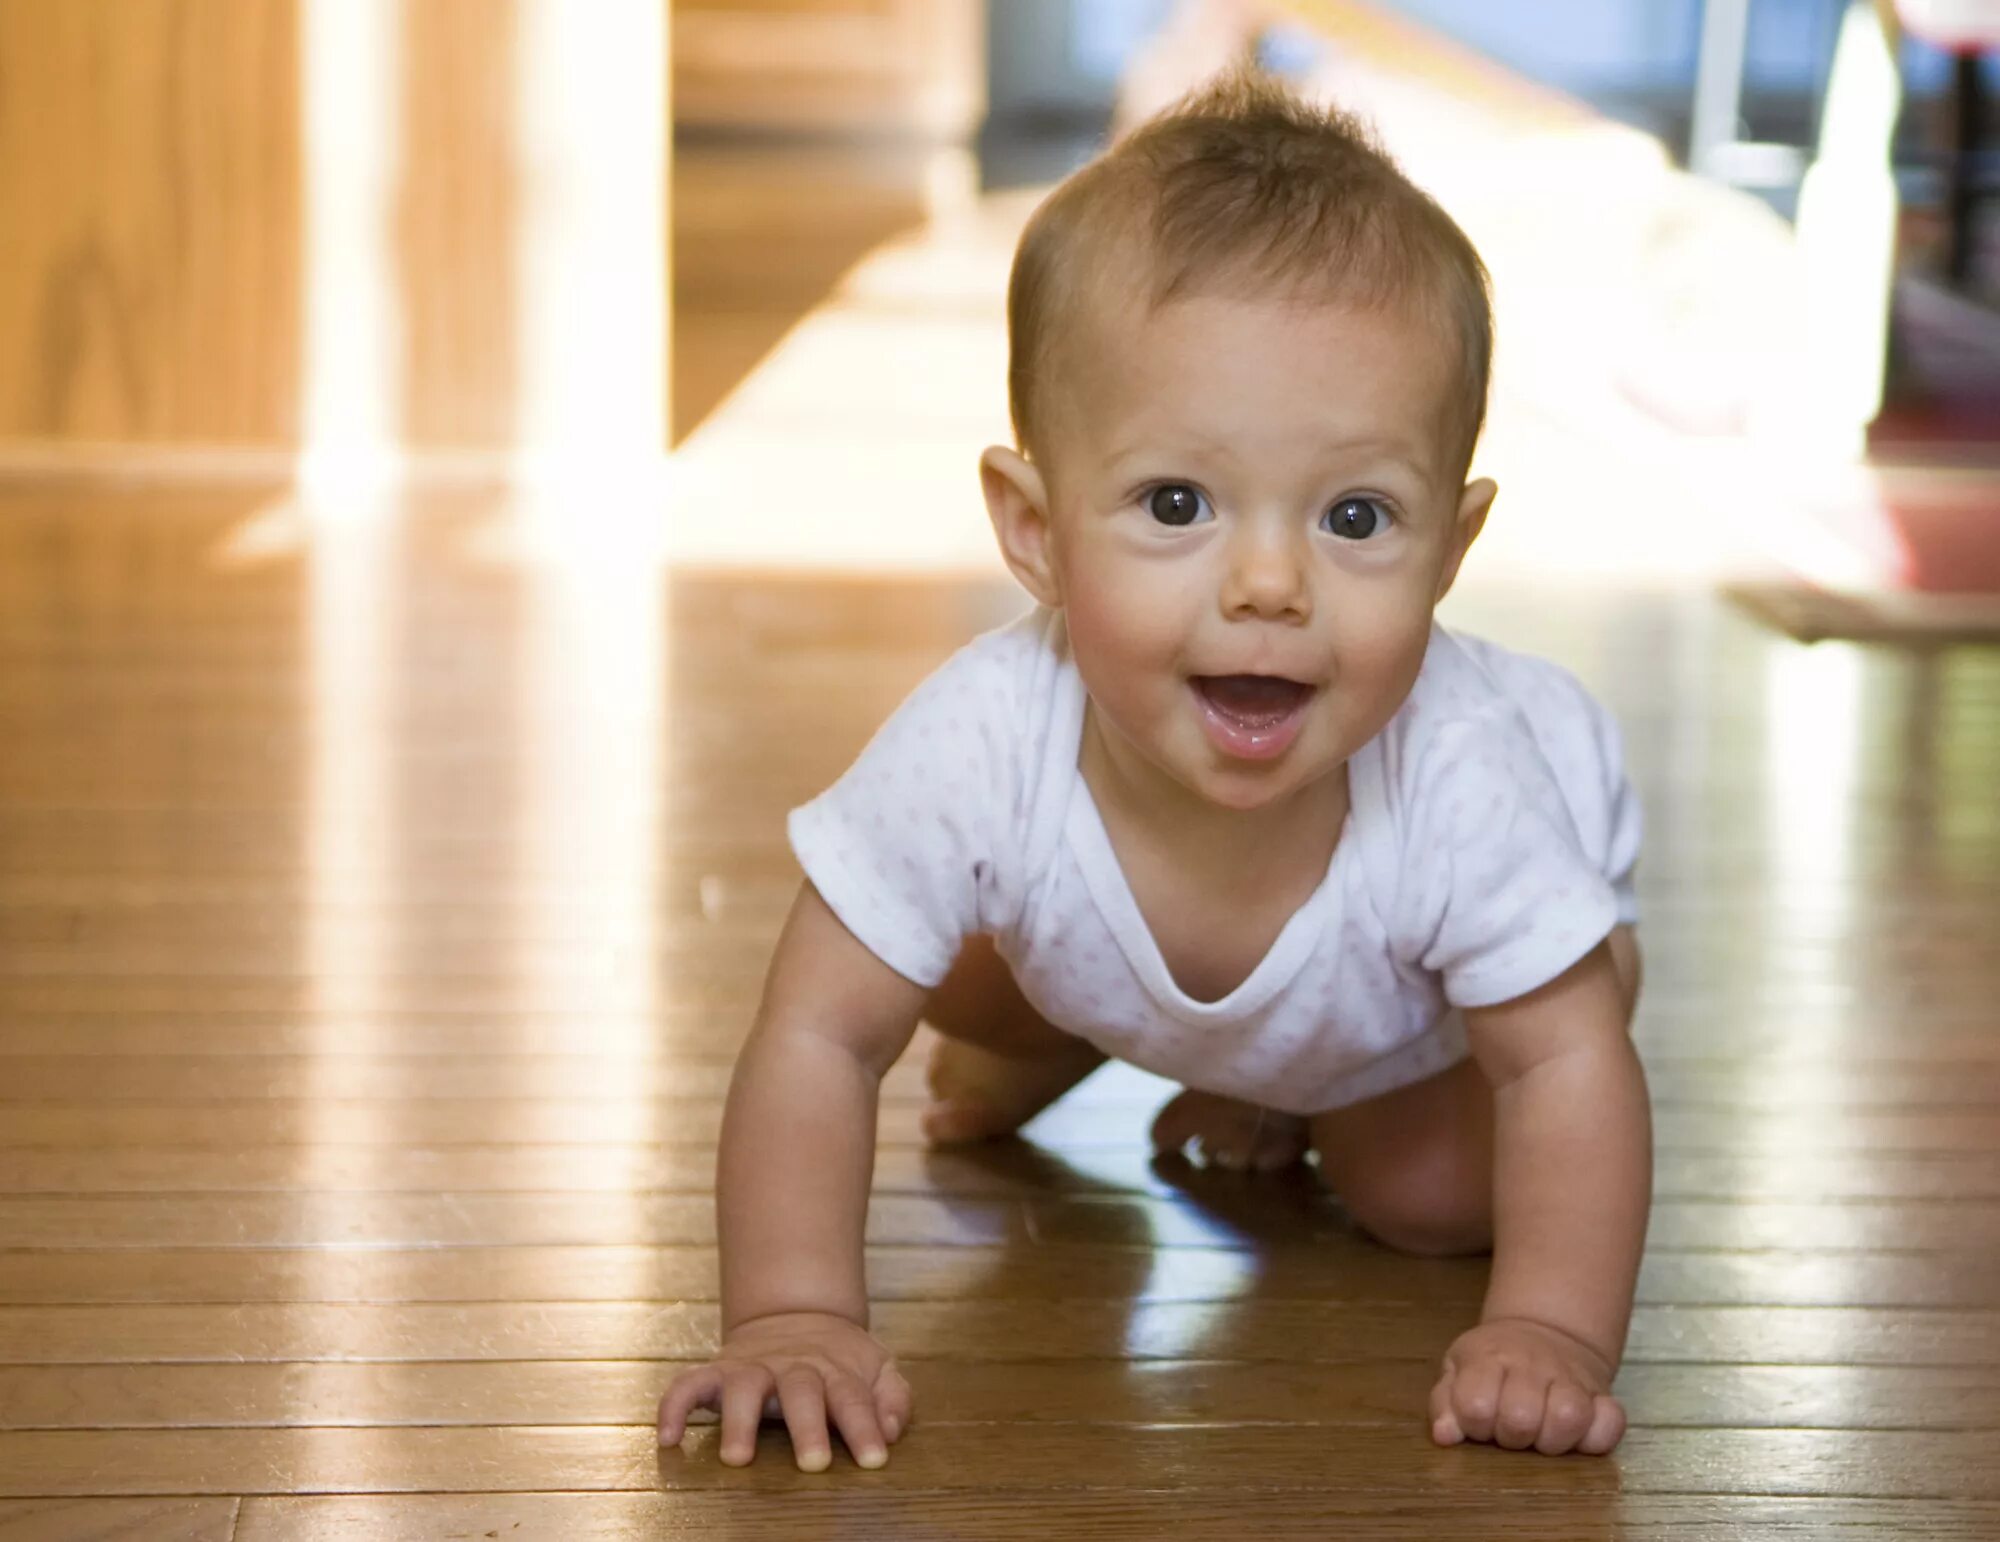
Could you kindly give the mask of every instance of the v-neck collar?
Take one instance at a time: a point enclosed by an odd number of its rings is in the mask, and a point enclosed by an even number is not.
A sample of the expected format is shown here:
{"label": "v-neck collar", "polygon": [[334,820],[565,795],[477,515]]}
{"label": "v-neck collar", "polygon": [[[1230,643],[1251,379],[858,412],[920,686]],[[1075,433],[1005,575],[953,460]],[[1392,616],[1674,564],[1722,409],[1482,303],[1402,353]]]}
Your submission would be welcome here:
{"label": "v-neck collar", "polygon": [[[1346,864],[1360,858],[1348,849],[1356,844],[1352,801],[1323,879],[1287,922],[1249,975],[1225,996],[1210,1002],[1191,997],[1175,980],[1135,898],[1089,785],[1075,768],[1065,820],[1065,832],[1090,894],[1130,965],[1159,1005],[1180,1019],[1198,1024],[1237,1021],[1259,1012],[1296,977],[1331,924]],[[1080,751],[1082,726],[1079,714],[1077,747]]]}

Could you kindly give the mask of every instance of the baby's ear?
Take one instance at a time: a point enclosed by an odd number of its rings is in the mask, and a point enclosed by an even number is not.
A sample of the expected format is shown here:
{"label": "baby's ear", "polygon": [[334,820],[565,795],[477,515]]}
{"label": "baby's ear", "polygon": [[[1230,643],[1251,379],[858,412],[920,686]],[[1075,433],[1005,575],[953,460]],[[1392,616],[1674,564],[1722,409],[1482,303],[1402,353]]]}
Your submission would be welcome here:
{"label": "baby's ear", "polygon": [[1047,490],[1040,470],[1013,449],[995,445],[983,452],[980,462],[981,483],[989,515],[1003,558],[1014,575],[1040,604],[1052,607],[1061,605],[1059,577],[1052,551]]}
{"label": "baby's ear", "polygon": [[1451,542],[1433,602],[1441,602],[1452,587],[1465,556],[1482,529],[1497,493],[1497,485],[1491,478],[1481,478],[1468,483],[1461,494],[1450,538]]}

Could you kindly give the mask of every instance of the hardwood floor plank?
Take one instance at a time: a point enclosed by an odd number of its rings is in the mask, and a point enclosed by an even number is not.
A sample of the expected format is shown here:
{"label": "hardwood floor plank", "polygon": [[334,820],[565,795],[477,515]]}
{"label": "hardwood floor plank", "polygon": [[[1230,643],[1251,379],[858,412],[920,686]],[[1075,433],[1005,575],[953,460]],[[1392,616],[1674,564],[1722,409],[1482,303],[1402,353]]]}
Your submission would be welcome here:
{"label": "hardwood floor plank", "polygon": [[1095,1542],[1240,1542],[1249,1516],[1264,1535],[1356,1535],[1392,1542],[1483,1542],[1510,1537],[1552,1542],[1598,1542],[1609,1535],[1636,1542],[1770,1542],[1780,1538],[1812,1538],[1819,1542],[1899,1542],[1914,1535],[1940,1542],[1987,1542],[2000,1531],[2000,1506],[1960,1501],[1716,1498],[1623,1495],[1561,1497],[1372,1496],[1364,1492],[1196,1494],[1154,1491],[1056,1496],[1029,1491],[944,1492],[898,1488],[888,1495],[845,1489],[788,1493],[564,1494],[254,1498],[245,1502],[236,1542],[409,1542],[482,1535],[522,1538],[522,1542],[648,1542],[660,1538],[722,1537],[737,1542],[794,1542],[802,1536],[866,1539],[870,1542],[1013,1542],[1050,1537],[1089,1537]]}
{"label": "hardwood floor plank", "polygon": [[[713,1205],[706,1197],[691,1194],[311,1193],[0,1197],[0,1246],[16,1248],[598,1244],[711,1243],[714,1232]],[[1208,1201],[1096,1194],[1017,1200],[884,1194],[869,1206],[870,1242],[956,1246],[1022,1241],[1211,1246],[1302,1246],[1355,1234],[1332,1195],[1271,1197],[1245,1191],[1224,1204]],[[2000,1247],[2000,1202],[1973,1200],[1920,1203],[1864,1200],[1831,1202],[1663,1200],[1653,1208],[1651,1245],[1669,1250],[1990,1251]]]}
{"label": "hardwood floor plank", "polygon": [[[711,1303],[498,1302],[377,1305],[0,1307],[0,1365],[196,1361],[544,1359],[688,1358],[704,1352],[717,1338],[716,1310]],[[1147,1303],[1116,1299],[965,1302],[885,1302],[873,1318],[877,1331],[904,1357],[1023,1360],[1227,1358],[1326,1364],[1380,1357],[1427,1359],[1440,1354],[1477,1313],[1429,1305],[1399,1306],[1255,1298],[1237,1303]],[[1642,1307],[1634,1311],[1627,1362],[2000,1366],[2000,1311],[1885,1311],[1870,1308]]]}
{"label": "hardwood floor plank", "polygon": [[108,1499],[0,1500],[0,1542],[188,1542],[231,1542],[237,1535],[239,1503],[236,1499]]}
{"label": "hardwood floor plank", "polygon": [[[372,1146],[348,1145],[50,1148],[0,1147],[0,1191],[19,1196],[306,1192],[373,1193],[489,1192],[709,1194],[714,1178],[714,1156],[695,1146],[595,1145]],[[2000,1200],[2000,1152],[1906,1152],[1754,1155],[1667,1150],[1656,1157],[1655,1192],[1664,1199],[1814,1199]],[[1025,1198],[1048,1192],[1112,1192],[1170,1196],[1200,1177],[1173,1166],[1160,1171],[1150,1150],[1138,1147],[1086,1149],[1071,1162],[1040,1160],[1009,1146],[972,1154],[891,1146],[879,1153],[875,1173],[876,1193]]]}
{"label": "hardwood floor plank", "polygon": [[[138,1198],[0,1198],[0,1245],[15,1247],[299,1246],[404,1244],[481,1245],[490,1243],[713,1242],[713,1201],[694,1195],[391,1195],[310,1193],[295,1195],[209,1195]],[[951,1201],[925,1197],[884,1196],[871,1206],[871,1241],[953,1245],[1026,1239],[1026,1219],[1021,1205],[999,1200]]]}
{"label": "hardwood floor plank", "polygon": [[1052,1489],[1315,1492],[1363,1487],[1373,1495],[1462,1496],[1701,1494],[1989,1501],[2000,1497],[1989,1432],[1761,1430],[1645,1430],[1632,1432],[1616,1460],[1542,1458],[1480,1446],[1437,1450],[1420,1427],[1347,1429],[1334,1441],[1312,1426],[1151,1427],[1023,1424],[998,1439],[987,1425],[938,1426],[899,1445],[887,1470],[865,1475],[837,1456],[834,1476],[800,1474],[786,1458],[783,1431],[766,1430],[755,1465],[732,1470],[715,1459],[715,1427],[694,1428],[678,1450],[658,1451],[652,1426],[15,1432],[0,1436],[0,1497],[54,1497],[72,1494],[470,1493],[661,1489],[794,1493],[843,1484],[859,1491]]}
{"label": "hardwood floor plank", "polygon": [[[713,1250],[702,1246],[586,1246],[0,1251],[0,1303],[16,1305],[456,1301],[713,1301],[718,1287]],[[1368,1302],[1421,1302],[1475,1310],[1486,1284],[1484,1260],[1411,1260],[1351,1236],[1307,1249],[1271,1250],[1047,1244],[1034,1249],[877,1247],[868,1252],[872,1292],[880,1301],[1102,1298],[1126,1282],[1148,1302],[1223,1301],[1264,1296]],[[1930,1308],[1994,1308],[1992,1256],[1973,1252],[1880,1254],[1680,1252],[1654,1249],[1643,1264],[1637,1299],[1645,1305]]]}
{"label": "hardwood floor plank", "polygon": [[[398,1102],[245,1100],[177,1103],[42,1102],[10,1105],[0,1125],[0,1147],[228,1146],[243,1144],[488,1145],[499,1135],[519,1144],[600,1144],[609,1140],[684,1145],[712,1151],[721,1118],[720,1101],[412,1100]],[[1655,1135],[1663,1148],[1731,1152],[2000,1152],[2000,1117],[1975,1108],[1826,1110],[1811,1114],[1682,1105],[1658,1109]],[[1110,1108],[1064,1102],[1040,1115],[1024,1133],[1058,1152],[1143,1145],[1152,1107]],[[885,1103],[878,1130],[885,1145],[919,1147],[917,1101]]]}
{"label": "hardwood floor plank", "polygon": [[[579,1361],[317,1362],[0,1366],[0,1429],[644,1424],[679,1362],[608,1359]],[[1401,1361],[1364,1360],[1332,1366],[1260,1361],[904,1360],[924,1428],[955,1423],[1258,1423],[1401,1427],[1421,1417],[1437,1363],[1428,1357]],[[1634,1423],[1644,1427],[2000,1430],[2000,1370],[1987,1366],[1635,1364],[1625,1367],[1616,1385]]]}

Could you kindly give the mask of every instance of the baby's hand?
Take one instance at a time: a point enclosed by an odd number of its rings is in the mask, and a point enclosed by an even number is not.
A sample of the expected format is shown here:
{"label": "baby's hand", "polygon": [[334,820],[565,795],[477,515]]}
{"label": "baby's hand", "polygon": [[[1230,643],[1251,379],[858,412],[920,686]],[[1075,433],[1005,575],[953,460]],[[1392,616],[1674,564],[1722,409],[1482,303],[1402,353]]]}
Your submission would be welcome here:
{"label": "baby's hand", "polygon": [[1432,1436],[1439,1445],[1454,1445],[1465,1440],[1496,1443],[1510,1450],[1534,1449],[1546,1455],[1609,1453],[1619,1442],[1627,1424],[1624,1409],[1609,1392],[1614,1370],[1599,1353],[1572,1336],[1531,1320],[1502,1319],[1486,1322],[1460,1336],[1445,1356],[1443,1372],[1431,1395]]}
{"label": "baby's hand", "polygon": [[709,1364],[682,1372],[670,1385],[661,1402],[657,1436],[661,1445],[679,1444],[690,1411],[698,1407],[720,1408],[720,1458],[727,1465],[748,1465],[753,1459],[760,1419],[783,1414],[801,1471],[819,1472],[831,1465],[829,1415],[861,1468],[879,1468],[887,1462],[886,1444],[897,1440],[910,1420],[913,1394],[885,1348],[860,1325],[834,1314],[802,1312],[770,1315],[741,1323]]}

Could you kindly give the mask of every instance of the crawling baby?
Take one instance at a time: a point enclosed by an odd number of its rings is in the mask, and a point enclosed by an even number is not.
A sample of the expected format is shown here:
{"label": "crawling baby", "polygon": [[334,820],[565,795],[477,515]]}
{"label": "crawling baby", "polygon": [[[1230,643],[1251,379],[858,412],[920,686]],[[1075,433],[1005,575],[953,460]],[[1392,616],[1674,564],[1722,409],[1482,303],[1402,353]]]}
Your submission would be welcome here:
{"label": "crawling baby", "polygon": [[1409,1254],[1493,1253],[1482,1319],[1448,1348],[1427,1409],[1431,1437],[1555,1453],[1610,1451],[1626,1422],[1611,1387],[1624,1345],[1650,1201],[1650,1104],[1628,1031],[1639,984],[1632,886],[1640,826],[1613,722],[1560,668],[1444,629],[1433,618],[1494,502],[1495,484],[1466,476],[1485,413],[1492,329],[1484,265],[1458,227],[1347,118],[1238,74],[1151,121],[1063,183],[1033,216],[1016,255],[1008,301],[1015,447],[986,450],[980,480],[1001,552],[1035,608],[953,655],[903,703],[837,784],[792,815],[789,834],[805,874],[728,1096],[718,1185],[724,1341],[713,1362],[677,1376],[660,1406],[660,1440],[678,1443],[694,1407],[719,1408],[723,1462],[749,1462],[761,1418],[782,1416],[802,1469],[825,1469],[836,1430],[861,1466],[880,1466],[912,1420],[911,1390],[870,1328],[862,1251],[879,1082],[924,1019],[940,1033],[923,1129],[938,1144],[1004,1135],[1112,1056],[1185,1085],[1154,1123],[1155,1143],[1258,1169],[1316,1154],[1321,1177],[1374,1239]]}

